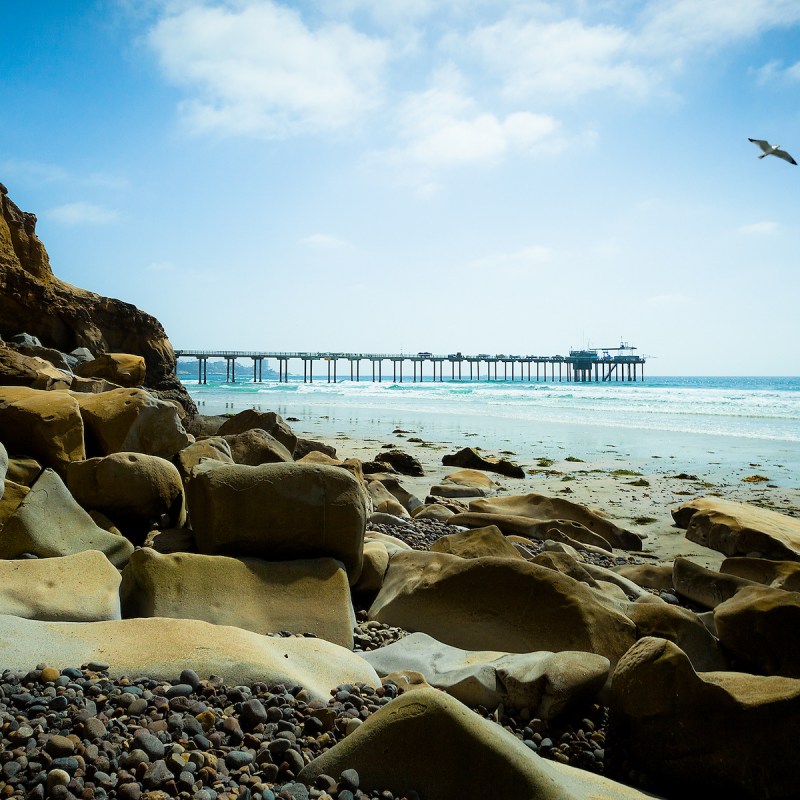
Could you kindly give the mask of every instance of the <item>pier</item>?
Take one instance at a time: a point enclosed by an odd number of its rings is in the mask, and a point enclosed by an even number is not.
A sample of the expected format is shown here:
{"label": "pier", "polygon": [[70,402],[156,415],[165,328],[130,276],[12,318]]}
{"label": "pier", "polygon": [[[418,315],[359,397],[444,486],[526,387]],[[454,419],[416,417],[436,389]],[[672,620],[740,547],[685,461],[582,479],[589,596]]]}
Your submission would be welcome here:
{"label": "pier", "polygon": [[[361,364],[366,363],[365,379],[381,382],[385,379],[399,384],[411,377],[412,383],[423,380],[423,366],[429,361],[432,366],[432,381],[443,382],[446,376],[451,381],[500,380],[536,382],[629,382],[644,381],[645,357],[632,354],[636,348],[622,342],[619,347],[570,350],[568,356],[551,356],[490,354],[464,355],[460,352],[444,355],[422,352],[416,354],[332,352],[175,350],[176,357],[198,359],[198,383],[207,384],[209,359],[226,361],[226,383],[236,383],[236,359],[252,359],[253,383],[263,383],[264,362],[270,360],[278,362],[278,381],[288,383],[289,361],[303,361],[303,383],[314,383],[314,363],[325,363],[326,373],[316,378],[336,383],[342,377],[353,381],[362,381]],[[410,361],[411,375],[403,371]],[[345,367],[344,375],[338,368],[341,362]]]}

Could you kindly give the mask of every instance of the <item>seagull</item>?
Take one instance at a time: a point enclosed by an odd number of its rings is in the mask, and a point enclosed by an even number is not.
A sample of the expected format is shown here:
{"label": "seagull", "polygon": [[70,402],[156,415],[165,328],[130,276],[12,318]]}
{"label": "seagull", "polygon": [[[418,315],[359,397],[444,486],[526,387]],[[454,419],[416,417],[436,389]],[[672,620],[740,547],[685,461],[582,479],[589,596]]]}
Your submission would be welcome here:
{"label": "seagull", "polygon": [[794,165],[798,164],[789,153],[780,149],[780,145],[770,145],[767,141],[749,138],[749,141],[759,146],[763,153],[757,158],[761,159],[768,155],[774,155]]}

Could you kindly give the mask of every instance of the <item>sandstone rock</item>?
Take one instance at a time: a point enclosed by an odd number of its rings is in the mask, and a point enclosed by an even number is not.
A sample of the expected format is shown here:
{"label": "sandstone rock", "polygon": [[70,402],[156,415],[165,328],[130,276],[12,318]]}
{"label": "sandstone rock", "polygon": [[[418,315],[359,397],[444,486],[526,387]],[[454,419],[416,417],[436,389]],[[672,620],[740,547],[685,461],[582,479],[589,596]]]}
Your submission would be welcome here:
{"label": "sandstone rock", "polygon": [[387,463],[391,465],[395,471],[401,474],[411,476],[424,476],[424,471],[418,459],[412,455],[397,449],[393,449],[382,452],[375,457],[375,461],[383,464]]}
{"label": "sandstone rock", "polygon": [[28,619],[70,622],[86,622],[121,619],[119,593],[120,573],[104,555],[96,550],[87,551],[61,557],[17,560],[0,560],[0,615],[11,615]]}
{"label": "sandstone rock", "polygon": [[98,550],[105,554],[114,566],[121,567],[125,564],[133,551],[133,545],[124,537],[109,533],[99,528],[78,504],[55,472],[47,468],[41,475],[10,518],[6,522],[0,536],[0,558],[13,559],[24,553],[29,553],[45,558],[70,555],[88,550]]}
{"label": "sandstone rock", "polygon": [[357,582],[353,587],[354,592],[367,596],[371,599],[378,593],[382,585],[384,576],[389,564],[389,551],[386,544],[380,541],[372,540],[364,540],[362,570]]}
{"label": "sandstone rock", "polygon": [[35,234],[36,217],[19,209],[5,194],[0,199],[0,336],[8,336],[24,329],[38,337],[44,345],[65,352],[84,346],[94,353],[109,352],[131,353],[143,356],[147,365],[146,381],[148,385],[174,396],[193,414],[196,410],[194,404],[174,374],[175,355],[162,326],[153,318],[130,304],[107,298],[82,290],[58,280],[53,274],[45,248]]}
{"label": "sandstone rock", "polygon": [[411,786],[423,797],[438,800],[463,800],[467,798],[502,798],[506,800],[582,800],[586,798],[614,798],[618,800],[644,800],[645,794],[596,775],[546,760],[534,754],[508,731],[476,714],[446,694],[431,688],[418,688],[405,694],[383,707],[348,736],[304,767],[297,776],[299,781],[311,786],[320,774],[339,775],[346,767],[358,771],[361,790],[387,789],[400,798]]}
{"label": "sandstone rock", "polygon": [[346,459],[343,461],[333,458],[320,451],[310,451],[298,462],[307,465],[313,465],[334,466],[345,470],[349,472],[363,485],[365,484],[362,467],[362,462],[358,459]]}
{"label": "sandstone rock", "polygon": [[104,353],[91,360],[78,364],[73,370],[78,377],[104,379],[126,388],[139,386],[144,383],[146,372],[145,359],[141,356],[123,353]]}
{"label": "sandstone rock", "polygon": [[202,620],[219,625],[229,625],[259,633],[291,632],[299,634],[308,633],[352,650],[355,616],[351,602],[347,575],[341,563],[329,558],[275,562],[268,562],[252,558],[234,558],[183,553],[165,555],[143,548],[134,553],[123,572],[121,594],[124,617],[163,617]]}
{"label": "sandstone rock", "polygon": [[119,389],[99,394],[75,394],[84,423],[87,454],[94,456],[103,456],[118,452],[139,452],[169,459],[193,441],[182,426],[176,407],[172,403],[158,399],[142,389]]}
{"label": "sandstone rock", "polygon": [[475,469],[464,469],[451,473],[444,477],[443,483],[484,489],[488,491],[496,488],[500,485],[483,472]]}
{"label": "sandstone rock", "polygon": [[204,678],[212,674],[220,675],[228,685],[251,684],[257,682],[303,686],[311,698],[328,702],[331,688],[341,684],[363,682],[376,688],[381,684],[374,671],[364,660],[346,649],[320,639],[268,637],[233,627],[218,625],[196,620],[152,618],[83,623],[41,622],[6,616],[0,618],[0,638],[3,642],[3,662],[6,669],[26,671],[39,662],[70,665],[101,661],[108,663],[111,677],[143,675],[162,681],[174,680],[180,669],[192,669]]}
{"label": "sandstone rock", "polygon": [[38,357],[25,355],[0,343],[0,385],[9,386],[22,386],[42,390],[55,390],[69,388],[71,381],[71,376],[53,366],[50,362]]}
{"label": "sandstone rock", "polygon": [[292,454],[294,459],[298,460],[311,452],[321,452],[333,459],[337,459],[337,452],[335,447],[318,441],[302,438],[298,438]]}
{"label": "sandstone rock", "polygon": [[223,436],[243,433],[248,430],[256,428],[263,430],[279,441],[291,454],[297,445],[297,437],[283,418],[275,412],[262,412],[255,409],[246,409],[225,421],[217,431],[217,435]]}
{"label": "sandstone rock", "polygon": [[63,474],[70,462],[85,458],[84,437],[84,428],[77,402],[66,392],[51,392],[20,387],[4,387],[0,388],[0,439],[12,453],[32,456],[42,463]]}
{"label": "sandstone rock", "polygon": [[660,564],[656,565],[642,564],[626,564],[615,567],[614,571],[644,588],[668,591],[673,591],[672,564]]}
{"label": "sandstone rock", "polygon": [[410,518],[410,515],[406,509],[389,491],[380,481],[372,480],[367,483],[367,490],[372,501],[373,508],[376,512],[390,514],[397,517],[404,518]]}
{"label": "sandstone rock", "polygon": [[27,486],[21,485],[7,479],[4,484],[4,492],[0,502],[0,530],[4,526],[6,522],[14,513],[30,490]]}
{"label": "sandstone rock", "polygon": [[[642,550],[642,536],[621,528],[588,508],[561,498],[557,498],[531,493],[529,494],[475,500],[470,503],[470,511],[474,512],[517,515],[539,520],[568,520],[579,523],[615,547],[628,550]],[[581,540],[575,533],[569,533],[574,538]]]}
{"label": "sandstone rock", "polygon": [[720,604],[714,609],[714,620],[721,644],[747,667],[767,675],[778,675],[800,679],[800,594],[754,584],[737,592],[735,596]]}
{"label": "sandstone rock", "polygon": [[450,517],[454,516],[454,512],[442,504],[433,503],[424,505],[417,507],[412,515],[413,519],[431,520],[439,522],[447,522]]}
{"label": "sandstone rock", "polygon": [[84,378],[73,375],[69,388],[72,392],[96,394],[121,388],[121,386],[104,379],[90,378]]}
{"label": "sandstone rock", "polygon": [[522,560],[494,558],[464,559],[447,554],[412,551],[393,554],[380,592],[369,610],[369,618],[412,631],[421,631],[447,644],[465,649],[517,652],[578,650],[603,655],[614,663],[634,641],[634,625],[627,617],[600,602],[591,590],[574,579]]}
{"label": "sandstone rock", "polygon": [[775,588],[780,588],[795,592],[800,591],[800,563],[792,561],[772,561],[758,558],[742,557],[731,557],[724,560],[720,568],[720,572],[732,575]]}
{"label": "sandstone rock", "polygon": [[430,494],[435,497],[456,498],[462,498],[485,497],[488,491],[482,488],[464,485],[448,484],[439,484],[431,487]]}
{"label": "sandstone rock", "polygon": [[442,464],[446,466],[453,466],[476,470],[481,470],[493,472],[509,477],[518,478],[525,478],[524,469],[504,458],[500,459],[491,457],[485,457],[481,455],[473,448],[464,448],[456,453],[443,456]]}
{"label": "sandstone rock", "polygon": [[422,501],[406,489],[394,475],[380,475],[376,474],[371,476],[372,480],[380,481],[383,485],[400,504],[411,514],[418,508],[422,506]]}
{"label": "sandstone rock", "polygon": [[39,476],[41,474],[42,468],[40,464],[32,458],[18,457],[14,458],[9,458],[6,479],[25,486],[31,486]]}
{"label": "sandstone rock", "polygon": [[294,460],[290,451],[275,438],[263,430],[255,428],[239,434],[231,434],[221,437],[229,444],[231,456],[234,463],[255,466],[266,463],[290,462]]}
{"label": "sandstone rock", "polygon": [[194,469],[204,458],[226,464],[234,464],[229,443],[222,437],[213,436],[196,442],[182,449],[174,456],[173,460],[184,483],[189,480]]}
{"label": "sandstone rock", "polygon": [[365,534],[365,541],[374,541],[382,543],[390,554],[399,551],[412,551],[413,548],[401,539],[392,536],[378,531],[367,530]]}
{"label": "sandstone rock", "polygon": [[343,469],[330,466],[314,466],[298,463],[276,463],[254,467],[220,464],[199,464],[186,488],[190,519],[200,553],[258,557],[268,560],[329,557],[339,559],[346,567],[352,584],[357,580],[361,569],[363,540],[367,514],[367,501],[365,493],[357,479]]}
{"label": "sandstone rock", "polygon": [[648,603],[633,603],[629,605],[627,614],[636,626],[637,638],[654,637],[665,639],[674,643],[685,653],[695,671],[706,672],[725,670],[729,669],[728,659],[724,656],[715,638],[695,614],[687,609],[661,602],[656,604]]}
{"label": "sandstone rock", "polygon": [[65,354],[53,348],[47,348],[40,345],[32,344],[19,344],[16,349],[24,355],[39,358],[48,362],[54,367],[63,372],[71,372],[72,368]]}
{"label": "sandstone rock", "polygon": [[[439,505],[444,507],[451,511],[454,514],[466,513],[469,510],[467,505],[464,501],[454,498],[446,498],[439,496],[435,496],[428,494],[425,499],[423,504],[428,505]],[[480,527],[480,525],[476,525],[473,527]]]}
{"label": "sandstone rock", "polygon": [[609,744],[606,754],[607,774],[627,774],[630,769],[647,774],[650,789],[675,797],[742,797],[747,798],[790,797],[798,791],[795,752],[800,729],[800,681],[783,678],[766,678],[731,672],[695,673],[686,655],[675,645],[667,640],[648,637],[640,640],[617,664],[611,683]]}
{"label": "sandstone rock", "polygon": [[737,593],[740,589],[756,584],[747,580],[733,575],[720,573],[703,567],[686,558],[677,557],[673,565],[673,583],[675,591],[684,597],[707,608],[712,609]]}
{"label": "sandstone rock", "polygon": [[750,505],[714,497],[701,497],[686,503],[671,512],[677,526],[686,529],[686,536],[689,540],[731,556],[758,554],[765,559],[800,561],[800,519]]}
{"label": "sandstone rock", "polygon": [[433,543],[430,548],[432,552],[447,553],[465,558],[497,557],[502,558],[522,559],[522,557],[496,526],[487,526],[487,527],[469,530],[443,536]]}
{"label": "sandstone rock", "polygon": [[165,459],[140,453],[120,452],[101,458],[72,463],[67,470],[67,485],[74,498],[86,509],[98,510],[105,515],[127,536],[141,539],[152,528],[181,526],[186,522],[186,516],[183,483],[176,467]]}
{"label": "sandstone rock", "polygon": [[448,521],[450,524],[468,527],[481,527],[494,524],[506,535],[517,535],[538,541],[550,539],[571,544],[575,542],[602,550],[607,554],[611,552],[613,546],[600,535],[591,531],[580,523],[568,520],[537,520],[518,515],[470,511],[458,513]]}
{"label": "sandstone rock", "polygon": [[591,702],[607,680],[610,666],[607,659],[592,654],[569,652],[554,653],[546,652],[511,654],[492,651],[468,651],[446,645],[423,633],[413,633],[394,643],[363,654],[382,679],[394,672],[412,670],[421,674],[427,683],[444,691],[469,706],[481,705],[490,710],[502,703],[505,707],[517,709],[527,708],[532,716],[549,719],[557,716],[576,701]]}
{"label": "sandstone rock", "polygon": [[398,473],[391,464],[374,461],[363,461],[362,468],[364,473],[374,477],[372,479],[378,479],[373,476],[382,475],[394,475]]}

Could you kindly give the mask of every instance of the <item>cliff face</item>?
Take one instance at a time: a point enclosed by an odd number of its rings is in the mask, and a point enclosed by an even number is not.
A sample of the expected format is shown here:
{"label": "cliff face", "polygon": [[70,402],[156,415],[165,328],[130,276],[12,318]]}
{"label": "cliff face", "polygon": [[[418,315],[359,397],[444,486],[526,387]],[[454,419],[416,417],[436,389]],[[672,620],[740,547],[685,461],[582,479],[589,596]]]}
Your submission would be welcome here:
{"label": "cliff face", "polygon": [[26,332],[38,337],[44,346],[67,352],[79,347],[87,347],[95,356],[108,351],[142,355],[146,363],[145,385],[181,402],[190,414],[196,411],[193,402],[174,375],[175,357],[173,349],[161,324],[156,319],[128,303],[98,295],[69,285],[54,276],[46,250],[35,233],[36,215],[20,210],[9,198],[4,186],[0,183],[0,338]]}

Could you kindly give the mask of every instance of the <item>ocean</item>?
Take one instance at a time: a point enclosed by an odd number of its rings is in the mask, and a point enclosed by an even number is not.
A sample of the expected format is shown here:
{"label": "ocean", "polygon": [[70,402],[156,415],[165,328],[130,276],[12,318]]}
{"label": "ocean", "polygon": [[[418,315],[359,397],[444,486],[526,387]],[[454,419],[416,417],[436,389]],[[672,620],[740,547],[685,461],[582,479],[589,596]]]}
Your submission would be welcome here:
{"label": "ocean", "polygon": [[182,362],[180,376],[203,414],[233,413],[251,406],[300,419],[292,425],[304,436],[324,435],[390,443],[394,428],[412,431],[422,439],[459,446],[478,445],[489,451],[510,450],[522,461],[542,457],[563,458],[566,450],[576,457],[604,455],[609,462],[625,460],[639,465],[652,458],[672,459],[670,468],[704,475],[711,479],[737,479],[742,474],[765,473],[776,486],[800,487],[800,377],[648,377],[644,383],[591,383],[496,381],[431,381],[398,383],[343,380],[330,384],[320,375],[311,384],[292,376],[288,384],[274,381],[258,384],[243,376],[234,384],[209,374],[209,384],[198,385],[192,363]]}

